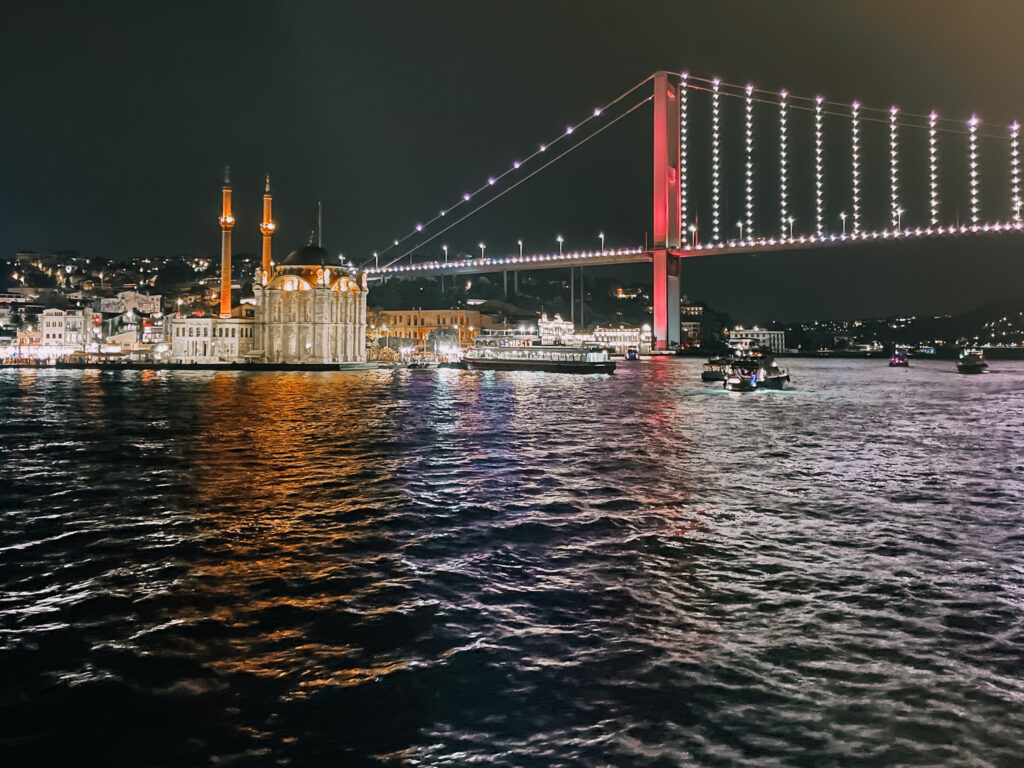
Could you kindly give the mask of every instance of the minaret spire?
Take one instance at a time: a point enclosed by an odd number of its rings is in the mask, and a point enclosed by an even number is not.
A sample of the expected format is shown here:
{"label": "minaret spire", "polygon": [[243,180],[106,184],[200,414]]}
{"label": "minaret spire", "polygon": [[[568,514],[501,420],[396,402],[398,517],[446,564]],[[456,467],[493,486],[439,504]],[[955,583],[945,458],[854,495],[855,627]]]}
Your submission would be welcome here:
{"label": "minaret spire", "polygon": [[263,196],[263,214],[260,229],[262,236],[262,261],[261,268],[270,278],[271,262],[271,239],[276,229],[276,224],[272,218],[272,199],[270,185],[270,177],[268,172],[265,183],[265,192]]}
{"label": "minaret spire", "polygon": [[230,166],[225,166],[224,184],[222,188],[222,213],[219,219],[222,232],[221,257],[220,312],[220,317],[230,317],[231,309],[231,231],[235,222],[231,209],[231,197]]}

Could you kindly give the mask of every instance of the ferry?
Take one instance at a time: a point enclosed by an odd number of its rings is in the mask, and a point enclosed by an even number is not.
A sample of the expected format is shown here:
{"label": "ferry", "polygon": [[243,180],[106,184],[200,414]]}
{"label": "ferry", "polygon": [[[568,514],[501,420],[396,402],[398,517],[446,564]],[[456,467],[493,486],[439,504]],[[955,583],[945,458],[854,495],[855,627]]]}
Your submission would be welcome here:
{"label": "ferry", "polygon": [[640,356],[638,348],[634,346],[629,346],[625,352],[624,359],[629,361],[638,360],[640,359]]}
{"label": "ferry", "polygon": [[965,349],[961,354],[957,364],[957,369],[959,373],[968,374],[977,374],[986,373],[988,368],[987,363],[984,359],[983,353],[979,350],[971,350]]}
{"label": "ferry", "polygon": [[557,373],[613,373],[617,364],[610,358],[607,349],[595,346],[540,345],[523,339],[515,341],[497,335],[489,336],[481,335],[476,338],[473,346],[465,351],[462,361],[468,370],[543,371]]}

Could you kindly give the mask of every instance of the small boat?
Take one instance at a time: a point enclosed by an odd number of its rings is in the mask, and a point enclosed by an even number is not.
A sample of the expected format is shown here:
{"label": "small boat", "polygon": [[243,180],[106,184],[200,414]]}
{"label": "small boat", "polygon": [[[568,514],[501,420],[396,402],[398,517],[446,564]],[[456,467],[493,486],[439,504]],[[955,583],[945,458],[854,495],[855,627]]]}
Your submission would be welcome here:
{"label": "small boat", "polygon": [[728,369],[730,362],[730,358],[711,358],[704,364],[700,379],[705,382],[725,381],[728,374]]}
{"label": "small boat", "polygon": [[723,385],[726,390],[742,392],[753,391],[759,389],[783,389],[785,384],[790,381],[790,375],[785,369],[781,369],[774,360],[770,352],[766,350],[758,350],[752,352],[750,357],[733,360]]}
{"label": "small boat", "polygon": [[634,346],[627,347],[624,357],[625,360],[639,360],[640,358],[638,348]]}
{"label": "small boat", "polygon": [[959,373],[968,374],[979,374],[987,372],[987,363],[984,359],[983,353],[979,350],[963,350],[957,363],[957,369]]}
{"label": "small boat", "polygon": [[899,350],[895,350],[889,360],[889,367],[909,367],[909,361],[907,355],[903,352]]}

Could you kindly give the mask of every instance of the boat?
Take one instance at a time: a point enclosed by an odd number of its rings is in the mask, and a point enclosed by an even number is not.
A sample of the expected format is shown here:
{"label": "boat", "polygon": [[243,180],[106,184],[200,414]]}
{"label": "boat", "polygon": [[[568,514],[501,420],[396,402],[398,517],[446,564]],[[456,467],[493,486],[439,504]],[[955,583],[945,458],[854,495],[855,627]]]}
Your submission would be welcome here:
{"label": "boat", "polygon": [[640,358],[638,348],[634,346],[627,347],[624,357],[625,360],[639,360]]}
{"label": "boat", "polygon": [[425,358],[414,358],[413,360],[409,361],[406,367],[411,370],[424,370],[435,369],[439,366],[439,362],[437,360]]}
{"label": "boat", "polygon": [[909,361],[907,355],[898,349],[894,351],[889,360],[889,367],[909,367]]}
{"label": "boat", "polygon": [[783,389],[785,384],[791,381],[788,371],[779,367],[768,350],[753,350],[749,357],[734,359],[729,365],[729,370],[723,385],[726,390],[740,392],[753,391],[759,389]]}
{"label": "boat", "polygon": [[617,364],[610,358],[607,349],[597,346],[582,345],[578,346],[542,345],[521,340],[517,344],[501,336],[480,335],[474,341],[474,345],[465,351],[462,361],[468,370],[541,371],[559,373],[613,373]]}
{"label": "boat", "polygon": [[708,382],[725,381],[727,377],[730,360],[729,358],[717,357],[719,358],[711,358],[704,364],[701,376],[701,381]]}
{"label": "boat", "polygon": [[957,365],[957,369],[959,373],[968,374],[979,374],[987,372],[987,363],[984,359],[983,353],[979,350],[969,350],[965,349],[960,355]]}

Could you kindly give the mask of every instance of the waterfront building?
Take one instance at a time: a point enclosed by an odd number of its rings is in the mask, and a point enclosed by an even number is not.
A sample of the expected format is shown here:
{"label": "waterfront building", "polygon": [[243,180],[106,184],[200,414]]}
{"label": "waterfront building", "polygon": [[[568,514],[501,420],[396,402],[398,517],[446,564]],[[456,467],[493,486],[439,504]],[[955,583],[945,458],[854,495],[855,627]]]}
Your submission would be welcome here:
{"label": "waterfront building", "polygon": [[772,352],[779,353],[785,352],[785,332],[761,329],[757,327],[751,328],[745,328],[741,326],[735,326],[729,336],[729,343],[731,347],[742,351],[746,351],[753,347],[768,347]]}
{"label": "waterfront building", "polygon": [[559,314],[555,314],[553,318],[549,319],[546,313],[542,313],[537,323],[538,331],[542,345],[565,344],[575,343],[574,338],[574,325],[572,321],[563,320]]}
{"label": "waterfront building", "polygon": [[171,349],[170,358],[172,362],[191,363],[210,363],[241,362],[251,358],[250,353],[255,332],[251,307],[248,307],[249,317],[245,316],[244,309],[227,318],[207,316],[190,316],[171,319],[169,341]]}
{"label": "waterfront building", "polygon": [[682,346],[699,344],[702,333],[702,322],[704,310],[703,306],[690,304],[688,297],[684,295],[681,300],[680,313],[680,336]]}
{"label": "waterfront building", "polygon": [[[451,331],[454,340],[461,345],[470,344],[477,335],[482,327],[489,326],[491,318],[476,310],[457,309],[435,310],[374,310],[368,313],[369,335],[373,340],[383,339],[388,340],[392,339],[411,340],[418,346],[426,345],[431,333],[437,331]],[[390,342],[384,341],[382,346]]]}
{"label": "waterfront building", "polygon": [[[650,326],[646,325],[642,328],[633,327],[623,324],[618,324],[607,327],[597,326],[592,333],[594,342],[619,354],[623,354],[631,347],[635,348],[641,353],[649,353],[651,348]],[[580,341],[580,334],[576,334],[575,338]]]}

